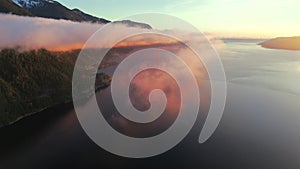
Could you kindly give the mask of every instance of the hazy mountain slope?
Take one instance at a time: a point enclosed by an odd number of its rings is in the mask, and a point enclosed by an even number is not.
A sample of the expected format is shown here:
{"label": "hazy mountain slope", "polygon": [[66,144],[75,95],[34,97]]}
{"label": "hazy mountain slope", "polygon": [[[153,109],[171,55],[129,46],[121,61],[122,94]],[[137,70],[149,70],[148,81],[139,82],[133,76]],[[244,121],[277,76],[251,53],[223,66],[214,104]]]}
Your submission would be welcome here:
{"label": "hazy mountain slope", "polygon": [[124,20],[120,21],[116,21],[113,23],[117,23],[124,24],[130,27],[137,27],[147,29],[152,29],[152,27],[150,25],[143,23],[136,22],[128,20]]}

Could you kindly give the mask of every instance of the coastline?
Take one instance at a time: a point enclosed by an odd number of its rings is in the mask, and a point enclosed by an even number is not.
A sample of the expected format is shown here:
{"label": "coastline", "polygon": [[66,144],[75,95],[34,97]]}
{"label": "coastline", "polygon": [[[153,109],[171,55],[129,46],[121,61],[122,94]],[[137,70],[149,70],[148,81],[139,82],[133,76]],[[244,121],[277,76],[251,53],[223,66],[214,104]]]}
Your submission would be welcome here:
{"label": "coastline", "polygon": [[270,46],[261,44],[257,44],[260,46],[266,49],[282,50],[295,51],[300,51],[300,47],[299,49],[295,48],[291,48],[277,47]]}
{"label": "coastline", "polygon": [[68,101],[64,101],[64,102],[51,105],[48,106],[40,109],[36,111],[29,113],[25,115],[20,116],[16,119],[12,121],[5,125],[0,125],[0,129],[4,127],[12,125],[23,119],[34,115],[38,113],[40,113],[46,110],[51,109],[58,107],[64,106],[72,104],[73,106],[73,101],[71,100],[66,100]]}
{"label": "coastline", "polygon": [[290,50],[295,51],[300,50],[300,37],[280,37],[272,39],[262,42],[257,44],[264,48],[270,49],[285,50]]}
{"label": "coastline", "polygon": [[[47,106],[36,111],[34,111],[25,115],[20,116],[16,119],[12,121],[5,125],[0,125],[0,129],[5,127],[8,126],[12,125],[18,122],[23,119],[28,118],[31,116],[41,113],[47,110],[53,109],[61,107],[72,106],[73,108],[73,100],[71,99],[72,100],[67,100],[63,102],[62,102]],[[95,87],[95,92],[99,92],[99,91],[104,89],[110,86],[108,85],[103,85]]]}

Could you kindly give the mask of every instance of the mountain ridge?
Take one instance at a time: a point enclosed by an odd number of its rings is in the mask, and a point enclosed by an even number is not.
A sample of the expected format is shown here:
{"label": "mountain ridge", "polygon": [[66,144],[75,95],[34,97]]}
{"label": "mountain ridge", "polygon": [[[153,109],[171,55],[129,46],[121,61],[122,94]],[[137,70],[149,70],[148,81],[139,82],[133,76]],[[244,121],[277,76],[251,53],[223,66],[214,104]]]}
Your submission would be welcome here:
{"label": "mountain ridge", "polygon": [[33,14],[27,10],[23,8],[22,8],[13,2],[14,1],[8,0],[0,0],[0,12],[3,13],[9,13],[17,15],[26,16],[33,16]]}
{"label": "mountain ridge", "polygon": [[[106,24],[112,22],[106,19],[97,17],[86,13],[77,8],[71,9],[63,5],[57,1],[51,0],[0,0],[0,13],[7,13],[24,16],[36,17],[40,17],[54,19],[61,19],[68,20],[76,22],[86,22],[102,24]],[[124,20],[122,21],[115,21],[112,23],[119,23],[124,24],[131,27],[137,27],[147,29],[152,29],[152,27],[145,23],[141,23],[128,20]]]}

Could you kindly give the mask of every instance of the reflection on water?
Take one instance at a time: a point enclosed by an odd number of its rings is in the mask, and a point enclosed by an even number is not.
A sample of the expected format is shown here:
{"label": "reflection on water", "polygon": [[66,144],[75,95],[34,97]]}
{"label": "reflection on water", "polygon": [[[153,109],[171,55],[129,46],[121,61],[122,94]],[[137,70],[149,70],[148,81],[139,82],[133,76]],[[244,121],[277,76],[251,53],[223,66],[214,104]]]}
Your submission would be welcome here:
{"label": "reflection on water", "polygon": [[167,101],[166,108],[162,115],[153,122],[144,124],[132,122],[121,115],[116,109],[113,103],[110,90],[106,90],[102,92],[100,92],[97,98],[98,100],[98,104],[102,110],[105,118],[109,123],[112,126],[118,131],[126,135],[133,137],[149,137],[154,136],[161,133],[167,129],[175,120],[178,114],[180,107],[180,95],[178,87],[175,81],[168,75],[164,72],[157,70],[147,70],[138,74],[133,80],[129,91],[131,100],[130,100],[134,107],[139,110],[142,111],[148,110],[150,107],[150,103],[148,97],[151,91],[155,89],[160,89],[164,91],[168,100]]}
{"label": "reflection on water", "polygon": [[298,70],[300,66],[300,51],[277,50],[269,49],[262,48],[255,43],[239,42],[234,42],[232,43],[227,43],[226,48],[222,50],[220,54],[222,58],[226,73],[228,81],[232,83],[265,88],[295,95],[300,95],[300,74]]}
{"label": "reflection on water", "polygon": [[[199,90],[201,93],[201,101],[199,104],[201,108],[200,113],[206,115],[210,104],[210,84],[208,80],[208,76],[203,65],[196,54],[186,46],[180,43],[176,43],[168,46],[162,45],[157,47],[171,52],[177,55],[184,61],[186,65],[180,63],[174,59],[165,59],[164,62],[155,60],[155,65],[160,66],[162,70],[154,69],[148,69],[138,73],[132,80],[129,89],[129,93],[130,101],[135,108],[140,111],[147,111],[150,107],[149,96],[151,91],[155,89],[159,89],[163,91],[167,100],[166,107],[161,116],[152,122],[143,124],[131,121],[122,116],[117,110],[113,103],[111,93],[108,89],[100,93],[98,98],[98,104],[106,120],[116,130],[126,135],[134,137],[149,137],[157,135],[168,129],[176,119],[181,107],[187,106],[187,103],[182,102],[181,94],[183,96],[190,92],[194,81],[188,81],[184,82],[185,86],[179,87],[177,82],[185,78],[189,72],[184,71],[182,67],[188,65],[199,86]],[[104,59],[109,60],[108,57],[115,56],[111,61],[120,63],[126,57],[132,54],[136,51],[149,48],[149,46],[142,46],[129,50],[125,50],[122,48],[112,48],[108,53]],[[145,68],[146,63],[141,63],[138,65],[133,65],[125,69],[126,71],[121,72],[118,76],[124,79],[129,79],[129,75],[134,73],[135,68],[138,67],[142,69]],[[104,72],[112,76],[117,66],[113,66],[104,70],[100,70],[99,72]],[[144,57],[153,57],[151,58],[160,57],[153,53],[146,53]],[[121,79],[118,79],[120,84],[122,85],[122,89],[126,90],[127,86]],[[189,97],[186,101],[191,102],[193,97]],[[128,104],[125,99],[123,104],[127,105]],[[147,39],[144,34],[142,38]],[[198,91],[193,91],[189,93],[194,93]],[[167,69],[170,64],[171,68]],[[167,70],[172,72],[164,72]],[[173,73],[173,77],[169,74]],[[139,57],[143,57],[140,54]]]}
{"label": "reflection on water", "polygon": [[[198,138],[205,115],[200,115],[196,124],[189,135],[178,145],[173,149],[161,155],[146,159],[129,159],[116,156],[104,151],[92,142],[80,127],[73,109],[69,106],[63,106],[46,111],[20,121],[13,125],[0,129],[1,138],[0,143],[0,168],[123,168],[205,168],[209,169],[218,168],[239,168],[243,169],[256,168],[278,169],[287,168],[300,168],[300,108],[299,104],[300,96],[300,73],[298,69],[300,65],[300,52],[279,50],[264,49],[258,46],[253,42],[235,42],[226,43],[220,54],[224,64],[228,82],[228,96],[223,118],[217,130],[210,140],[203,144],[198,144]],[[113,106],[111,102],[105,102],[105,97],[109,97],[110,87],[97,94],[99,105],[103,104],[104,112],[113,112],[111,108]]]}

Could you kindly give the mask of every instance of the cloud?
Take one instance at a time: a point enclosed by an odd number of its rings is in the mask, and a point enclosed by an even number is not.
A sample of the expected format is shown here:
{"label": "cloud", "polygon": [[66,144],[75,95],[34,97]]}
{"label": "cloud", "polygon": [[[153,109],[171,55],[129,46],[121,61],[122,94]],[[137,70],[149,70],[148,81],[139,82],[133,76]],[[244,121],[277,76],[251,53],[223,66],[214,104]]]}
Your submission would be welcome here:
{"label": "cloud", "polygon": [[80,48],[87,39],[97,30],[104,25],[97,24],[85,23],[81,23],[64,20],[45,19],[45,18],[19,16],[6,14],[0,14],[0,38],[0,48],[20,46],[21,47],[27,49],[46,48],[52,50],[63,50],[73,48]]}
{"label": "cloud", "polygon": [[[84,23],[75,22],[64,20],[58,20],[35,17],[28,17],[5,14],[0,14],[0,25],[1,23],[0,32],[0,48],[14,47],[18,46],[25,49],[31,49],[44,48],[57,51],[63,51],[73,49],[78,49],[82,48],[86,41],[99,29],[103,26],[102,24]],[[107,33],[103,33],[108,35],[105,42],[101,42],[101,46],[96,47],[112,47],[106,44],[111,44],[110,42],[115,40],[122,35],[134,32],[140,32],[140,28],[131,27],[121,24],[113,24],[108,27],[110,28]],[[152,45],[168,44],[177,43],[174,40],[166,39],[147,38],[136,37],[136,39],[132,38],[127,41],[117,44],[123,47],[127,46]],[[196,43],[201,43],[204,37],[194,33],[174,30],[165,30],[156,32],[162,33],[171,32],[175,37],[179,35],[185,38],[180,40]],[[212,35],[207,35],[208,39],[217,46],[222,43],[221,41],[214,39]],[[97,41],[95,44],[99,44]]]}

